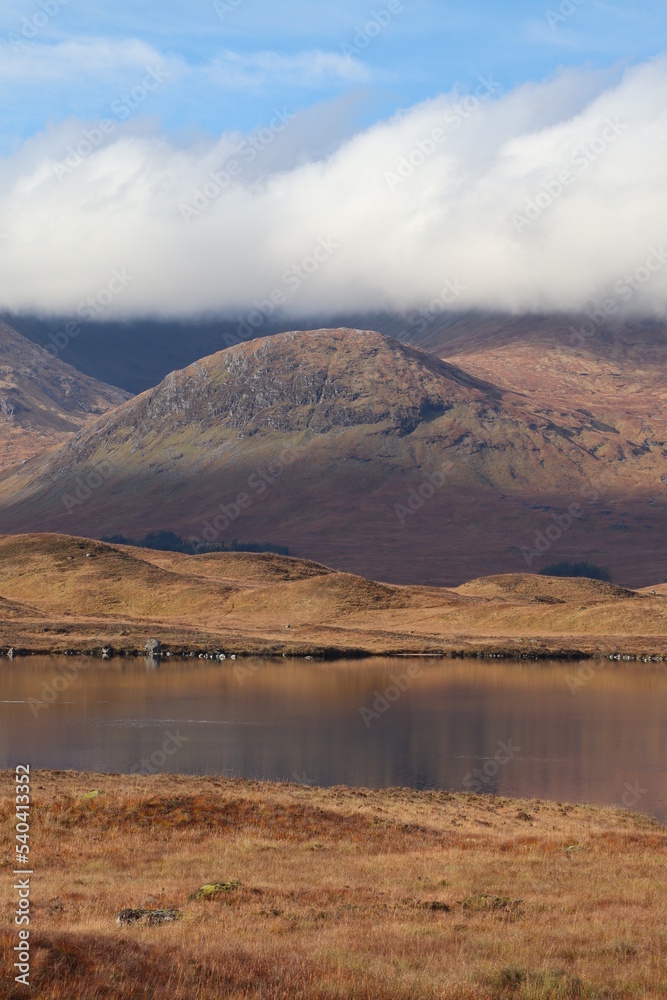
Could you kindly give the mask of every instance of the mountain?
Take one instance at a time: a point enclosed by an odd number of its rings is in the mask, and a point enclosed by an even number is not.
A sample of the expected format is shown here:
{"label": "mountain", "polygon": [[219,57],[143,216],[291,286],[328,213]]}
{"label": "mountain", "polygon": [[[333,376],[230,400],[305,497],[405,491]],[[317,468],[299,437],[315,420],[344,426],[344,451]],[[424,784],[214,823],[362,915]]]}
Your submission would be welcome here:
{"label": "mountain", "polygon": [[[289,546],[290,552],[375,579],[453,585],[475,576],[540,569],[548,563],[576,557],[609,566],[616,582],[644,586],[663,578],[667,524],[663,475],[667,476],[663,400],[652,398],[645,419],[600,404],[599,413],[576,398],[568,402],[565,388],[544,397],[529,390],[530,373],[498,368],[501,380],[482,376],[480,356],[470,354],[466,368],[371,330],[331,329],[284,333],[238,345],[169,375],[159,385],[97,419],[58,448],[0,480],[0,523],[5,531],[77,531],[97,537],[117,534],[140,538],[150,530],[168,529],[207,541],[265,541]],[[629,407],[632,394],[625,382],[618,389]],[[567,366],[581,364],[576,355],[566,355]]]}
{"label": "mountain", "polygon": [[[25,337],[44,349],[65,344],[61,354],[72,366],[91,377],[117,386],[134,395],[154,386],[172,371],[186,366],[201,358],[237,342],[239,320],[205,319],[191,321],[143,319],[123,321],[90,322],[77,318],[53,317],[49,318],[21,315],[5,315],[5,320]],[[75,325],[76,336],[70,337],[64,333],[69,322]],[[279,328],[268,323],[262,332],[273,333]]]}
{"label": "mountain", "polygon": [[511,315],[477,312],[452,312],[439,299],[429,308],[402,314],[383,312],[362,315],[345,313],[332,317],[315,316],[296,322],[294,318],[270,317],[255,331],[233,318],[204,318],[188,320],[144,319],[92,323],[73,318],[75,336],[63,338],[67,319],[24,316],[5,317],[19,333],[45,349],[64,344],[61,357],[85,374],[135,394],[153,387],[170,373],[251,336],[262,337],[298,329],[339,328],[372,329],[445,358],[499,357],[501,370],[505,366],[517,376],[515,361],[539,360],[537,369],[527,368],[526,373],[545,373],[554,364],[557,373],[562,357],[574,358],[574,388],[585,395],[589,387],[585,380],[579,380],[577,362],[583,358],[595,364],[603,359],[632,374],[634,364],[643,372],[655,363],[663,374],[667,363],[667,325],[658,322],[618,321],[608,315]]}
{"label": "mountain", "polygon": [[0,471],[6,471],[66,440],[91,420],[128,399],[128,393],[84,375],[35,345],[4,323],[0,321]]}
{"label": "mountain", "polygon": [[[590,317],[519,316],[453,317],[413,331],[421,347],[456,363],[483,378],[491,378],[500,385],[529,394],[535,405],[554,408],[590,410],[592,419],[614,423],[636,442],[648,439],[655,443],[663,437],[667,419],[667,325],[656,321],[628,321],[623,323],[593,322]],[[403,340],[399,324],[394,334]]]}

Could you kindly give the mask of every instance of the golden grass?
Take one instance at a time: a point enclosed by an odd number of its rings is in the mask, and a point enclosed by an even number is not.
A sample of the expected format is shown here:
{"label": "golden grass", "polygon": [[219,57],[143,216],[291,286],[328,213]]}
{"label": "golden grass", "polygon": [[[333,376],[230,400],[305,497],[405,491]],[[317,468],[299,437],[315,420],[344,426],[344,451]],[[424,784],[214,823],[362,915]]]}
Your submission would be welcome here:
{"label": "golden grass", "polygon": [[476,652],[549,657],[569,653],[585,656],[616,653],[654,656],[667,654],[667,599],[663,590],[637,592],[589,580],[566,580],[523,574],[484,578],[455,589],[389,585],[334,571],[316,563],[278,556],[227,553],[199,556],[152,552],[67,536],[50,535],[0,536],[0,612],[0,649],[10,646],[44,652],[99,650],[103,644],[124,652],[140,651],[149,637],[158,637],[171,652],[223,650],[239,653],[317,655]]}
{"label": "golden grass", "polygon": [[[5,833],[1,997],[33,996],[60,1000],[167,998],[190,1000],[219,997],[420,1000],[435,998],[658,998],[667,991],[667,900],[665,889],[667,830],[650,820],[611,809],[406,790],[325,789],[212,778],[110,776],[41,771],[33,774],[32,992],[13,988],[9,972],[15,933],[10,924],[13,908],[10,848],[13,818],[13,772],[0,775],[0,819]],[[184,919],[159,926],[118,926],[114,916],[126,907],[179,908]],[[240,882],[204,901],[190,898],[198,888],[213,882]]]}

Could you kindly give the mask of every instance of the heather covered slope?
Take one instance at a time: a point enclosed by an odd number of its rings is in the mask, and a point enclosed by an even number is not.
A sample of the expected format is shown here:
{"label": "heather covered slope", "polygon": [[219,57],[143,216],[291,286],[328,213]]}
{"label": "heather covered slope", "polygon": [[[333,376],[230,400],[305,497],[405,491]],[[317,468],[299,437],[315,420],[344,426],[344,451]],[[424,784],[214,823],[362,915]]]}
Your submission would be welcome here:
{"label": "heather covered slope", "polygon": [[382,584],[307,561],[267,554],[226,553],[194,556],[109,545],[79,537],[48,535],[0,536],[0,647],[46,651],[99,650],[106,645],[127,652],[142,650],[148,638],[158,638],[173,652],[224,650],[229,653],[307,654],[501,652],[507,655],[600,654],[667,655],[667,596],[632,591],[597,581],[516,574],[473,581],[456,590]]}
{"label": "heather covered slope", "polygon": [[[516,378],[516,388],[504,372],[503,383],[372,331],[337,329],[283,334],[246,343],[205,358],[100,418],[55,451],[0,481],[0,519],[5,530],[77,530],[92,536],[119,534],[142,538],[149,530],[168,529],[209,541],[265,541],[288,546],[290,551],[355,573],[396,582],[455,584],[473,576],[529,568],[521,552],[534,548],[536,531],[560,536],[530,562],[530,569],[570,555],[608,565],[619,582],[645,586],[661,576],[667,532],[664,492],[655,485],[659,471],[666,469],[658,413],[654,440],[641,439],[611,415],[602,421],[586,408],[560,402],[547,405]],[[114,471],[100,483],[97,471],[103,464]],[[579,512],[574,519],[567,512],[573,503]]]}
{"label": "heather covered slope", "polygon": [[591,427],[611,432],[608,449],[594,451],[597,457],[619,465],[627,479],[657,495],[667,490],[667,328],[660,322],[638,321],[598,326],[586,316],[570,320],[551,317],[497,317],[491,322],[472,324],[461,322],[438,334],[424,335],[428,349],[482,378],[492,377],[495,383],[527,395],[535,411],[558,421],[566,432],[573,430],[568,415],[574,413],[586,418]]}
{"label": "heather covered slope", "polygon": [[82,374],[23,337],[5,323],[0,322],[0,472],[10,469],[64,441],[91,420],[128,398],[128,393]]}

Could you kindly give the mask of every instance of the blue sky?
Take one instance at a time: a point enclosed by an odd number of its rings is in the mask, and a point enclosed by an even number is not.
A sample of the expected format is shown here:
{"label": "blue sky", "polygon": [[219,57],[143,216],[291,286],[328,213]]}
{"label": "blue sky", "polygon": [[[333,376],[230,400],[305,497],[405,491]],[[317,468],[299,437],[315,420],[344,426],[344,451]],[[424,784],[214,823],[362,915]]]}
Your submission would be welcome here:
{"label": "blue sky", "polygon": [[454,3],[431,0],[132,0],[2,0],[0,15],[0,310],[87,316],[92,298],[99,319],[142,315],[269,315],[274,302],[294,316],[380,308],[407,310],[450,304],[454,287],[457,307],[515,311],[598,311],[602,302],[641,315],[667,316],[667,252],[663,246],[667,208],[667,30],[664,0],[515,0]]}
{"label": "blue sky", "polygon": [[[0,16],[0,150],[13,151],[27,138],[72,117],[90,122],[109,115],[111,105],[127,90],[141,85],[146,66],[159,65],[169,74],[165,82],[132,112],[148,119],[178,142],[190,143],[200,134],[214,138],[231,129],[247,132],[269,120],[276,106],[295,112],[325,104],[343,135],[441,93],[471,88],[479,75],[493,74],[506,92],[527,81],[541,81],[563,67],[617,68],[642,61],[667,49],[667,20],[663,0],[606,3],[601,0],[520,0],[502,3],[478,0],[464,4],[423,0],[337,0],[336,4],[302,0],[216,0],[174,0],[138,3],[127,0],[67,0],[3,0]],[[386,22],[378,33],[374,26],[378,20]]]}

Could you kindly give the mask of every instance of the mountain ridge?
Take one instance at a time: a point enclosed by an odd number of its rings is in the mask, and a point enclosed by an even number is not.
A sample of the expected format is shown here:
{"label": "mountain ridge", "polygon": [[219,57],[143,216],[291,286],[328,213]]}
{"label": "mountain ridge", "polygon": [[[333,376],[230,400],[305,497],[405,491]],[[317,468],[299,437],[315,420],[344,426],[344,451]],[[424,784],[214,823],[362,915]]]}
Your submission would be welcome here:
{"label": "mountain ridge", "polygon": [[[74,509],[79,529],[93,535],[140,536],[150,530],[168,530],[209,541],[270,539],[294,552],[371,578],[413,583],[455,584],[473,576],[524,568],[527,551],[535,552],[527,566],[538,570],[541,558],[577,556],[623,570],[625,583],[640,584],[655,580],[665,528],[664,503],[654,495],[656,470],[665,468],[660,441],[629,441],[623,428],[596,418],[586,407],[546,405],[506,379],[504,385],[375,331],[319,329],[284,333],[244,343],[199,361],[95,420],[59,447],[0,480],[0,519],[6,530],[70,531]],[[68,506],[62,499],[93,476],[97,481]],[[112,472],[102,483],[94,473],[103,462]],[[544,553],[535,542],[546,537]]]}
{"label": "mountain ridge", "polygon": [[0,321],[0,470],[16,466],[60,443],[79,430],[85,423],[127,399],[128,395],[124,390],[101,383],[69,366],[31,342],[5,323]]}
{"label": "mountain ridge", "polygon": [[[667,352],[667,323],[658,320],[606,317],[604,322],[585,314],[519,314],[451,311],[438,299],[430,307],[399,313],[384,311],[365,313],[341,312],[335,315],[269,319],[255,332],[258,338],[296,330],[304,331],[322,328],[343,328],[372,329],[445,358],[455,359],[499,347],[508,350],[524,343],[539,344],[542,350],[575,353],[580,357],[612,360],[639,352],[663,363]],[[76,320],[81,333],[67,345],[66,356],[70,363],[83,373],[136,394],[155,386],[174,370],[180,370],[205,357],[247,340],[239,331],[238,317],[202,317],[189,320],[141,319],[121,321],[89,322]],[[7,322],[33,343],[48,349],[67,324],[63,317],[5,316]]]}

